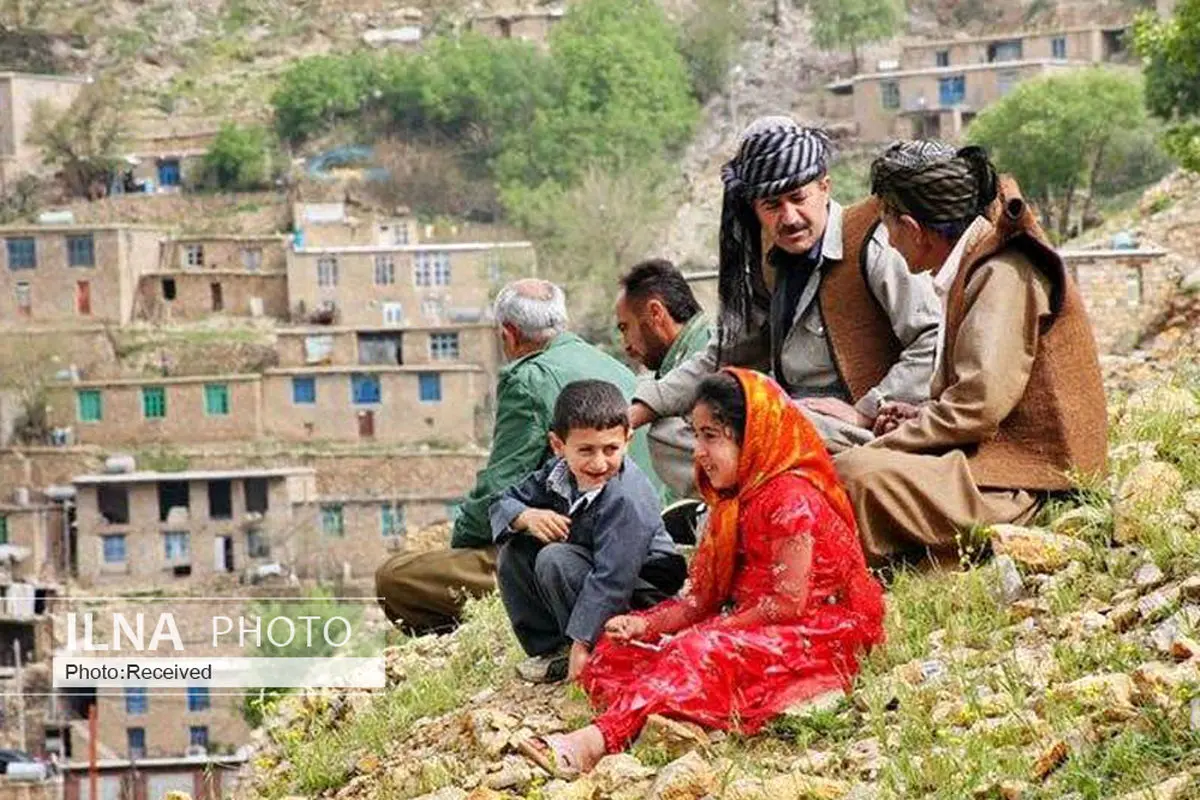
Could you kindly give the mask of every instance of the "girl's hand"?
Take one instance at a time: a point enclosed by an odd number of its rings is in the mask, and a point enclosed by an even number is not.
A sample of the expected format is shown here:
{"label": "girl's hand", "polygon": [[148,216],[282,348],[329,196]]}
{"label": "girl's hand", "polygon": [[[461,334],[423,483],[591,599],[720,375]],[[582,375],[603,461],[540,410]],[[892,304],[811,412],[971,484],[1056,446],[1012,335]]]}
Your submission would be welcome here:
{"label": "girl's hand", "polygon": [[619,615],[609,619],[605,626],[605,632],[616,641],[623,642],[642,639],[648,631],[648,623],[644,617],[629,615]]}

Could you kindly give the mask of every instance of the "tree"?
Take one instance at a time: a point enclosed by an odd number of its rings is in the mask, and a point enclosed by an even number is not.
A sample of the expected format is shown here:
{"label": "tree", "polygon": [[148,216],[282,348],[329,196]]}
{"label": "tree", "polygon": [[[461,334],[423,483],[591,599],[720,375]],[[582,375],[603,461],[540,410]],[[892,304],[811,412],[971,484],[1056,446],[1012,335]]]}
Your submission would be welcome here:
{"label": "tree", "polygon": [[224,123],[204,158],[204,168],[205,182],[215,188],[226,190],[252,190],[261,188],[269,183],[270,175],[269,139],[266,130],[258,126],[240,126],[234,123]]}
{"label": "tree", "polygon": [[1014,175],[1025,193],[1039,204],[1044,225],[1062,239],[1068,236],[1077,192],[1090,193],[1100,173],[1115,155],[1113,144],[1120,137],[1147,127],[1141,80],[1120,69],[1090,68],[1025,81],[993,106],[983,111],[972,123],[967,132],[968,141],[986,147],[1000,170]]}
{"label": "tree", "polygon": [[374,79],[374,63],[370,53],[356,53],[345,56],[327,55],[310,57],[294,62],[282,76],[271,101],[274,108],[276,129],[281,139],[298,143],[321,132],[327,124],[360,111],[368,99],[368,87]]}
{"label": "tree", "polygon": [[47,444],[51,430],[49,408],[51,389],[61,362],[60,354],[65,350],[62,339],[53,335],[28,333],[15,336],[5,340],[5,351],[0,358],[0,389],[11,393],[16,402],[17,415],[14,421],[13,437],[16,442],[28,444]]}
{"label": "tree", "polygon": [[823,49],[829,50],[845,47],[851,50],[854,71],[859,72],[858,47],[888,38],[895,34],[903,17],[904,9],[898,0],[808,0],[808,7],[813,19],[813,37],[817,45]]}
{"label": "tree", "polygon": [[120,160],[120,147],[124,140],[123,104],[119,87],[113,81],[102,81],[84,86],[72,104],[64,110],[58,110],[47,101],[39,101],[34,108],[28,142],[42,149],[44,164],[60,169],[68,190],[74,195],[88,197],[102,196]]}
{"label": "tree", "polygon": [[724,89],[726,75],[745,34],[747,17],[742,0],[699,0],[694,9],[680,22],[679,49],[687,65],[695,95],[702,102]]}
{"label": "tree", "polygon": [[1180,0],[1172,19],[1162,20],[1149,13],[1139,16],[1134,27],[1135,50],[1143,58],[1147,105],[1153,114],[1169,123],[1164,138],[1164,145],[1185,167],[1193,171],[1200,171],[1200,0]]}

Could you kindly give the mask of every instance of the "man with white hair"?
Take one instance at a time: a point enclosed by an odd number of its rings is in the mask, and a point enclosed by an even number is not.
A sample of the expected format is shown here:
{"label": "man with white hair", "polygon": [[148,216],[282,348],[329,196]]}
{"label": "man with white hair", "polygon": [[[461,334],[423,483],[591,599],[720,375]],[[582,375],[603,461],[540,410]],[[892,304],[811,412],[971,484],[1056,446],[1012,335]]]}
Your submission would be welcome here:
{"label": "man with white hair", "polygon": [[[467,495],[455,522],[450,549],[419,554],[399,554],[388,559],[376,572],[377,597],[390,621],[413,634],[449,629],[457,623],[464,600],[494,591],[497,557],[488,515],[489,507],[500,494],[536,470],[550,455],[548,435],[558,394],[565,385],[575,380],[598,379],[614,383],[631,399],[636,382],[634,374],[621,363],[566,330],[568,321],[564,292],[558,285],[540,279],[522,279],[503,287],[495,302],[494,313],[503,352],[509,363],[501,369],[498,381],[496,415],[488,463],[477,473],[475,486]],[[628,453],[649,477],[653,473],[644,431],[635,436]]]}

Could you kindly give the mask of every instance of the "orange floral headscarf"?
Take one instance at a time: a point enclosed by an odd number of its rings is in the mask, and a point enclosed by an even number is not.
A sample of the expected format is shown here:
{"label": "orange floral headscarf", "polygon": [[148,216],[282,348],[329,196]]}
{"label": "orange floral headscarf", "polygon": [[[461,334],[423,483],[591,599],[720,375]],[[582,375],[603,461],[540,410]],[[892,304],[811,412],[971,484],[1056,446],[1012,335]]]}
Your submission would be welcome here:
{"label": "orange floral headscarf", "polygon": [[740,368],[727,367],[723,369],[738,379],[746,399],[747,419],[739,456],[737,488],[735,492],[720,492],[714,488],[703,470],[696,469],[696,483],[710,511],[707,531],[692,562],[691,587],[693,594],[724,602],[731,591],[738,547],[740,505],[773,479],[788,472],[802,476],[824,495],[835,512],[854,528],[852,507],[839,481],[832,461],[822,440],[806,417],[775,381],[762,373]]}

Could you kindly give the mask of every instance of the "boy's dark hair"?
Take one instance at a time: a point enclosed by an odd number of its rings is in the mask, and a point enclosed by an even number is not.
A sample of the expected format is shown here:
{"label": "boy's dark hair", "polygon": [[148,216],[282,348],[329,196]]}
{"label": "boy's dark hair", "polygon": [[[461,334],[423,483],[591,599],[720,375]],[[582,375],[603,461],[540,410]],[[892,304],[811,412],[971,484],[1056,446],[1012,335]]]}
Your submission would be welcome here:
{"label": "boy's dark hair", "polygon": [[681,324],[687,322],[700,312],[701,308],[684,276],[670,261],[663,259],[651,259],[636,264],[619,280],[627,299],[640,305],[652,299],[660,300],[674,321]]}
{"label": "boy's dark hair", "polygon": [[571,429],[607,430],[618,427],[628,429],[628,402],[619,388],[608,381],[590,379],[570,382],[561,390],[555,405],[551,430],[561,439],[565,441]]}
{"label": "boy's dark hair", "polygon": [[739,445],[743,443],[747,418],[747,410],[745,394],[739,381],[733,374],[726,372],[717,372],[705,378],[698,387],[696,404],[704,403],[717,422],[732,429]]}

